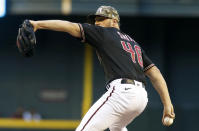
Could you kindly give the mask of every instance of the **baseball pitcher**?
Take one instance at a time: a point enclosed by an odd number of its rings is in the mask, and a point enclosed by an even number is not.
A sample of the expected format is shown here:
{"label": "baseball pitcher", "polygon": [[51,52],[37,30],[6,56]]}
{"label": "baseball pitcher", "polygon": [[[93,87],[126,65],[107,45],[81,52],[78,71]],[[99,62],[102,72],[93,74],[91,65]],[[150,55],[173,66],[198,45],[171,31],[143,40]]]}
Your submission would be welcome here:
{"label": "baseball pitcher", "polygon": [[83,43],[87,43],[91,45],[96,51],[100,62],[103,67],[105,74],[107,82],[106,86],[107,92],[105,92],[97,102],[96,101],[83,118],[80,124],[75,131],[101,131],[105,130],[109,128],[112,131],[127,131],[126,126],[134,120],[138,116],[142,113],[146,106],[148,101],[147,94],[145,87],[146,83],[145,76],[147,76],[160,96],[162,102],[164,107],[162,121],[165,126],[173,124],[164,122],[165,117],[169,118],[173,120],[175,117],[174,110],[169,94],[166,83],[158,68],[154,64],[146,54],[139,44],[131,37],[125,33],[120,30],[120,18],[118,13],[116,9],[110,6],[100,6],[97,10],[95,14],[88,16],[90,24],[76,23],[65,21],[60,20],[28,21],[32,24],[34,31],[41,29],[45,29],[50,30],[66,32],[75,37],[80,38]]}

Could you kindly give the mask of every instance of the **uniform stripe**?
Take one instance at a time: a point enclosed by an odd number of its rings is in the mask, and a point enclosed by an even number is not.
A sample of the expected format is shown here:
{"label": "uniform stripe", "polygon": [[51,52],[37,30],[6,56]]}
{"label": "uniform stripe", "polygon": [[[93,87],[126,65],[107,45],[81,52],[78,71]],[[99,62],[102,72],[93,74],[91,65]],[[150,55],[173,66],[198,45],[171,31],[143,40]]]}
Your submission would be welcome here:
{"label": "uniform stripe", "polygon": [[115,88],[114,86],[110,94],[102,104],[93,114],[88,120],[81,130],[82,131],[83,131],[86,126],[94,116],[100,109],[108,100],[112,95],[115,89]]}
{"label": "uniform stripe", "polygon": [[144,71],[145,72],[149,69],[153,67],[154,66],[156,65],[153,64],[151,64],[145,68]]}
{"label": "uniform stripe", "polygon": [[81,24],[78,24],[80,28],[81,35],[82,41],[80,42],[85,42],[85,34],[83,28]]}

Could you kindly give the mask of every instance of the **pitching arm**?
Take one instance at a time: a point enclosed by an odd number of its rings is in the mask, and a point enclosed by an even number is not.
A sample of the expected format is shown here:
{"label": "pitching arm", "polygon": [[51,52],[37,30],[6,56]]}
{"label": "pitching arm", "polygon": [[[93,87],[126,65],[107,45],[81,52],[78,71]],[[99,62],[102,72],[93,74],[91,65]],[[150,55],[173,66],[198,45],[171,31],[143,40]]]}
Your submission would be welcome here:
{"label": "pitching arm", "polygon": [[[168,90],[167,85],[161,73],[157,67],[155,66],[151,67],[153,68],[148,69],[145,73],[149,78],[151,82],[153,85],[153,86],[160,96],[162,102],[164,106],[163,116],[162,121],[166,116],[170,116],[169,117],[174,119],[175,117],[174,109],[171,101],[170,98]],[[164,125],[166,124],[163,122]],[[166,126],[170,126],[168,125],[166,125]]]}
{"label": "pitching arm", "polygon": [[81,37],[80,28],[78,24],[76,23],[71,22],[67,21],[59,20],[50,20],[36,21],[30,20],[30,22],[34,27],[34,31],[36,31],[40,29],[44,29],[56,31],[66,32],[75,37],[79,38]]}

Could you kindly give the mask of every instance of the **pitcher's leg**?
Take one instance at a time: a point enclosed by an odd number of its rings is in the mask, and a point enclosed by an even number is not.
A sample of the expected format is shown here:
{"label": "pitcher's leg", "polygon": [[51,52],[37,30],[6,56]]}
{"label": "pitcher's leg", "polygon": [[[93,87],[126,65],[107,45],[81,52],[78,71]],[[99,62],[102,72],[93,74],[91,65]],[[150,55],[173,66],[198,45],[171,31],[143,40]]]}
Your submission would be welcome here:
{"label": "pitcher's leg", "polygon": [[126,127],[129,123],[130,123],[138,116],[137,112],[133,112],[130,114],[124,115],[121,117],[116,120],[118,121],[116,121],[109,127],[110,131],[128,131]]}
{"label": "pitcher's leg", "polygon": [[114,118],[112,114],[114,111],[109,101],[110,101],[111,98],[114,92],[114,88],[110,89],[91,107],[82,120],[80,124],[76,130],[77,131],[102,131],[106,129],[111,125]]}
{"label": "pitcher's leg", "polygon": [[145,90],[145,89],[136,87],[131,90],[129,88],[129,92],[121,91],[120,93],[121,99],[117,102],[129,103],[125,105],[127,106],[123,106],[126,104],[120,104],[123,110],[124,108],[125,110],[118,112],[120,115],[121,116],[116,119],[115,119],[114,123],[109,127],[110,131],[121,131],[126,130],[125,127],[130,123],[138,116],[142,113],[146,106],[148,101],[147,94]]}
{"label": "pitcher's leg", "polygon": [[122,127],[122,131],[128,131],[128,130],[125,126],[123,129]]}

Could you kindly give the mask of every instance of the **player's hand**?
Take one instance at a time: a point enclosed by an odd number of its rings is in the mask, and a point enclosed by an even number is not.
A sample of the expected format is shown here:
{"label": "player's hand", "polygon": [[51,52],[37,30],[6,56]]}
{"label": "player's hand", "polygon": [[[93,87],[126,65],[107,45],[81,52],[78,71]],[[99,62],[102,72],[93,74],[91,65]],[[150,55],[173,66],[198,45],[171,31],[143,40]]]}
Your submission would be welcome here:
{"label": "player's hand", "polygon": [[164,120],[165,117],[169,117],[173,119],[174,120],[175,119],[175,115],[173,105],[171,104],[169,105],[164,106],[164,108],[162,120],[163,125],[167,126],[171,126],[169,125],[165,125]]}
{"label": "player's hand", "polygon": [[32,24],[34,28],[34,32],[36,32],[38,28],[36,21],[30,20],[29,20],[31,24]]}

